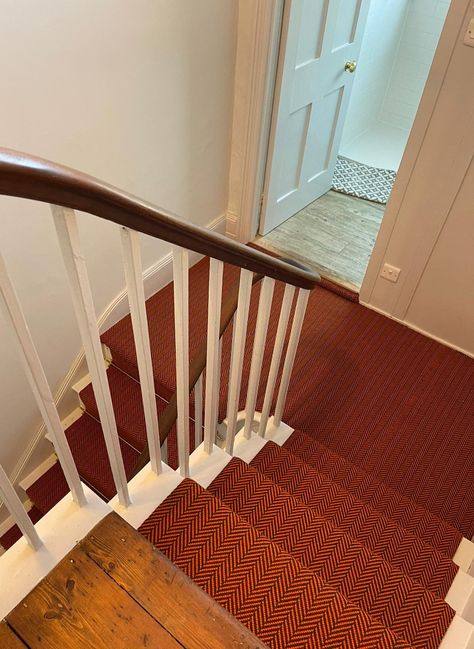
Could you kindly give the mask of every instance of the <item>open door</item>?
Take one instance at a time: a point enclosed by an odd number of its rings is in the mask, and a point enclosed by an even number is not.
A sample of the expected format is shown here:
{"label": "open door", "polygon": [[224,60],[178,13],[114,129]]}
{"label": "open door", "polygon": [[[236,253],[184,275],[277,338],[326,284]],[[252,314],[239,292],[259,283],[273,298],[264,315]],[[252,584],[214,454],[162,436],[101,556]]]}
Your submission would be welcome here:
{"label": "open door", "polygon": [[267,233],[330,189],[355,70],[370,0],[286,0],[280,49],[279,69],[274,104],[270,142],[259,234]]}

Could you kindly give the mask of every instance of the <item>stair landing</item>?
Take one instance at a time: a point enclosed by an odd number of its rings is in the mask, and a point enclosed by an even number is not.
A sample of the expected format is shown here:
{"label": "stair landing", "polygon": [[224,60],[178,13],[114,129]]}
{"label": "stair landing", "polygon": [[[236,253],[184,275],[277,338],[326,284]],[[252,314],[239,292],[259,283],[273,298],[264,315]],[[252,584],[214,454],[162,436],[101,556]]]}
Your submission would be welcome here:
{"label": "stair landing", "polygon": [[117,514],[111,513],[105,518],[58,564],[6,618],[6,623],[0,626],[1,647],[52,647],[77,649],[87,647],[98,649],[145,647],[165,649],[203,649],[264,649],[265,645],[205,593],[172,563]]}

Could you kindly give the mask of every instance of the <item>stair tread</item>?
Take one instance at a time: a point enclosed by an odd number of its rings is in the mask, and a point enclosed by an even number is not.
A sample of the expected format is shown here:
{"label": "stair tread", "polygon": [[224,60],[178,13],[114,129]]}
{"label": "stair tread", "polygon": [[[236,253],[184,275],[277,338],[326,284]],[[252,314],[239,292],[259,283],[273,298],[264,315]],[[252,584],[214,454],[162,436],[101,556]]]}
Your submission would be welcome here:
{"label": "stair tread", "polygon": [[[77,469],[82,480],[104,499],[109,501],[116,493],[115,486],[100,423],[85,412],[81,417],[72,424],[65,432]],[[68,493],[69,489],[60,464],[57,462],[26,490],[31,500],[43,513],[47,512],[55,505]],[[121,439],[120,443],[127,479],[131,477],[139,455],[137,451]]]}
{"label": "stair tread", "polygon": [[[112,364],[107,370],[107,374],[119,437],[141,453],[145,447],[147,440],[145,419],[140,385],[137,381]],[[80,398],[86,408],[86,412],[96,419],[100,419],[92,385],[90,382],[80,393]],[[176,426],[173,426],[168,436],[168,458],[167,463],[174,469],[178,468],[177,436]],[[158,416],[162,415],[167,403],[164,399],[157,396],[156,401]],[[195,439],[194,422],[190,420],[190,451],[194,450]]]}
{"label": "stair tread", "polygon": [[453,556],[462,538],[462,534],[447,522],[427,510],[399,492],[373,477],[363,470],[319,442],[313,436],[295,430],[288,440],[284,443],[283,447],[317,470],[364,502],[391,519],[396,521],[403,527],[449,555]]}
{"label": "stair tread", "polygon": [[440,553],[450,560],[453,557],[444,551],[442,540],[437,537],[430,539],[441,543],[439,548],[403,527],[396,522],[362,501],[286,449],[269,441],[249,464],[268,477],[314,510],[321,516],[328,520],[403,571],[413,570],[418,557],[423,557],[422,561],[438,560]]}
{"label": "stair tread", "polygon": [[[100,423],[86,413],[81,417],[66,430],[66,436],[80,476],[86,482],[97,492],[108,500],[112,498],[116,493],[112,472],[108,458],[106,446]],[[127,479],[131,477],[139,455],[137,451],[124,441],[120,440],[122,455]]]}
{"label": "stair tread", "polygon": [[[409,563],[398,565],[391,562],[342,530],[335,524],[321,516],[302,501],[253,467],[235,457],[211,484],[208,489],[267,536],[278,539],[312,566],[321,562],[320,570],[331,570],[339,567],[334,563],[333,554],[321,555],[320,549],[331,537],[334,543],[339,544],[347,559],[350,547],[360,561],[364,558],[382,560],[394,570],[406,575],[442,598],[446,596],[458,569],[456,565],[442,553],[435,551],[426,555],[424,545],[418,543],[412,552],[408,554]],[[417,557],[416,549],[422,551],[422,557]],[[334,553],[338,552],[335,546]]]}
{"label": "stair tread", "polygon": [[[208,488],[210,492],[260,532],[317,574],[324,582],[338,590],[349,600],[416,647],[428,647],[422,628],[425,619],[416,616],[417,609],[431,610],[433,616],[438,616],[441,624],[441,635],[431,637],[432,644],[441,638],[452,616],[450,610],[443,600],[456,573],[457,567],[451,563],[448,574],[428,574],[423,585],[410,576],[405,574],[316,514],[303,503],[241,460],[234,458],[211,484]],[[434,593],[433,584],[442,586],[442,593]]]}
{"label": "stair tread", "polygon": [[[21,531],[17,525],[15,524],[0,537],[0,546],[7,550],[11,547],[20,539],[22,535]],[[35,523],[42,518],[43,514],[44,513],[34,506],[28,511],[28,516],[33,523]]]}
{"label": "stair tread", "polygon": [[345,646],[351,640],[350,647],[367,649],[378,647],[413,647],[352,603],[277,545],[268,539],[207,491],[187,478],[155,511],[138,530],[183,570],[199,585],[271,647],[290,649],[298,647],[324,647]]}
{"label": "stair tread", "polygon": [[44,514],[51,510],[68,492],[69,490],[65,477],[59,462],[57,462],[50,468],[26,490],[30,499],[35,505]]}

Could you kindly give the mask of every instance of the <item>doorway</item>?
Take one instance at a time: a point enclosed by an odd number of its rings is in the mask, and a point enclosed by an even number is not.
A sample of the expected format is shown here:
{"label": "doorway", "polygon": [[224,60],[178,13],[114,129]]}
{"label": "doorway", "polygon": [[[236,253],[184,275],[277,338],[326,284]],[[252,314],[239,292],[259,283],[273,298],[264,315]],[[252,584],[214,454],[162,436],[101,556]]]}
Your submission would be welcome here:
{"label": "doorway", "polygon": [[319,271],[322,275],[357,291],[361,286],[389,196],[393,187],[449,6],[449,0],[311,0],[286,0],[285,6],[264,193],[257,244],[278,254],[294,257]]}

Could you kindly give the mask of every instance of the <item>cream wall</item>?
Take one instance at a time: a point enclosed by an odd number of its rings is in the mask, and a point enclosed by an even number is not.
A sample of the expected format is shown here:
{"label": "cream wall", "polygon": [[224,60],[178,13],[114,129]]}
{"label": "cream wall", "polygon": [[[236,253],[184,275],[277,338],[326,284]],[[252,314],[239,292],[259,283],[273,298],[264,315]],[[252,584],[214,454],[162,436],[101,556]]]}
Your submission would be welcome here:
{"label": "cream wall", "polygon": [[[236,22],[236,0],[100,0],[56,1],[0,0],[0,145],[30,152],[84,170],[203,226],[224,215],[227,201],[233,92],[233,77]],[[49,212],[46,206],[0,197],[0,246],[15,283],[50,382],[55,390],[81,347]],[[26,383],[3,319],[0,315],[0,460],[10,474],[41,421]],[[118,231],[113,225],[80,214],[80,227],[98,315],[123,288]],[[142,243],[144,267],[152,265],[166,253],[169,247],[150,238]]]}
{"label": "cream wall", "polygon": [[[474,48],[463,45],[463,38],[474,12],[471,0],[453,0],[446,25],[399,173],[399,177],[388,205],[361,293],[362,302],[474,356],[474,170],[473,163],[474,141],[474,85],[469,82],[474,64]],[[392,283],[379,276],[384,262],[402,269],[398,282]]]}

